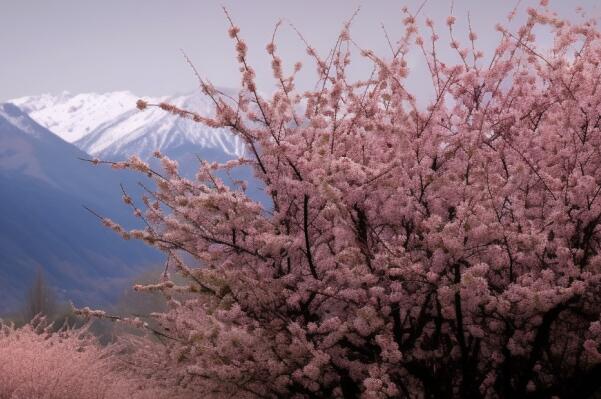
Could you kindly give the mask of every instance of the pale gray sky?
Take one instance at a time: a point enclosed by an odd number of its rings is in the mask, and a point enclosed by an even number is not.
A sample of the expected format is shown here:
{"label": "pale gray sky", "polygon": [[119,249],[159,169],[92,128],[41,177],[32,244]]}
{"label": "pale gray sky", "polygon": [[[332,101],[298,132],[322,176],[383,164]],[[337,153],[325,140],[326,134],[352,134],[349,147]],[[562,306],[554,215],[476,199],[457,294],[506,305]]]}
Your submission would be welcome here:
{"label": "pale gray sky", "polygon": [[[423,0],[302,0],[170,0],[0,0],[0,102],[14,97],[44,93],[130,90],[139,95],[161,95],[194,90],[197,86],[196,80],[180,54],[180,48],[184,48],[202,74],[220,86],[238,87],[239,79],[233,46],[227,34],[227,23],[220,4],[227,6],[248,43],[250,58],[257,72],[260,88],[269,92],[272,86],[270,65],[264,50],[279,17],[292,22],[319,51],[326,52],[334,43],[342,24],[360,4],[361,10],[350,32],[360,45],[384,54],[389,51],[380,26],[382,22],[393,38],[399,38],[402,29],[400,8],[405,5],[414,11]],[[490,51],[498,37],[494,29],[496,22],[505,22],[505,17],[514,5],[514,1],[455,0],[455,16],[464,23],[470,9],[472,24],[479,34],[481,47]],[[308,61],[302,44],[286,23],[279,36],[279,48],[289,67],[297,60]],[[550,6],[562,15],[573,15],[576,6],[581,5],[590,16],[600,16],[601,0],[554,0]],[[450,8],[451,0],[429,0],[420,16],[431,16],[442,30],[447,30],[444,22]],[[309,84],[313,67],[305,61],[305,73],[300,80],[301,86]],[[358,74],[369,74],[368,66],[359,62],[353,69]],[[520,9],[536,4],[536,0],[523,0]]]}

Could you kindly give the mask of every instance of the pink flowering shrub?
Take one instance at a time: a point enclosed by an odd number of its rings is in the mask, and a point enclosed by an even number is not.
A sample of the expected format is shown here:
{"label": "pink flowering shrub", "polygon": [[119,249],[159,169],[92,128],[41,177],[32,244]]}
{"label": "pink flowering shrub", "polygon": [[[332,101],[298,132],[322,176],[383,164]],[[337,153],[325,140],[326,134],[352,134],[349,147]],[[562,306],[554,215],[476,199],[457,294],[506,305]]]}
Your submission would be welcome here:
{"label": "pink flowering shrub", "polygon": [[[215,101],[215,116],[203,116],[166,104],[139,103],[140,110],[153,105],[210,126],[228,127],[246,142],[249,157],[224,164],[202,163],[194,181],[179,176],[176,163],[157,153],[165,169],[157,172],[136,157],[113,165],[146,173],[156,181],[156,191],[150,191],[140,206],[125,193],[124,201],[148,224],[146,229],[128,231],[106,218],[104,223],[127,238],[141,239],[167,253],[169,267],[187,279],[188,284],[174,285],[167,272],[159,283],[135,288],[163,292],[170,309],[156,316],[167,345],[161,368],[180,386],[195,390],[204,397],[292,398],[585,398],[600,388],[601,379],[601,37],[593,20],[576,24],[556,17],[543,6],[528,11],[526,23],[514,32],[499,25],[500,43],[485,63],[472,31],[466,47],[453,38],[458,63],[440,59],[432,21],[426,21],[432,36],[424,39],[413,15],[405,10],[405,33],[388,59],[362,49],[362,55],[373,62],[374,72],[366,81],[349,82],[346,72],[353,43],[346,25],[329,57],[323,59],[308,45],[308,54],[315,59],[320,80],[314,91],[296,93],[293,80],[300,64],[287,76],[273,41],[267,46],[278,88],[269,98],[258,95],[252,67],[247,63],[247,47],[233,22],[230,30],[242,74],[242,89],[236,98],[227,97],[201,78],[202,90]],[[409,73],[406,58],[412,48],[424,53],[436,98],[423,108],[405,85]],[[272,203],[267,209],[247,196],[245,184],[229,188],[216,174],[243,165],[253,167]],[[540,48],[533,32],[545,27],[554,37],[551,48]],[[446,20],[452,38],[455,18]]]}
{"label": "pink flowering shrub", "polygon": [[85,328],[75,329],[63,329],[57,332],[51,332],[51,328],[38,321],[18,329],[6,324],[0,324],[0,399],[23,399],[27,398],[46,399],[73,399],[92,398],[96,399],[143,398],[151,399],[165,397],[180,397],[172,394],[175,390],[167,390],[160,388],[158,383],[141,375],[135,376],[125,362],[126,356],[116,357],[115,347],[101,347]]}

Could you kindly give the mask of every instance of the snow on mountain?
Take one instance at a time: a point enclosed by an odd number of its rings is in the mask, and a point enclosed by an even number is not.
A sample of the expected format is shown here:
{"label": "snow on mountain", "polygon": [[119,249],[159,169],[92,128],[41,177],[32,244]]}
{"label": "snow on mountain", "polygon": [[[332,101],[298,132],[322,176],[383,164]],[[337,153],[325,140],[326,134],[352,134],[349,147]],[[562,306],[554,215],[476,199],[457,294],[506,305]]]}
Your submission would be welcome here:
{"label": "snow on mountain", "polygon": [[[64,92],[58,96],[48,94],[18,98],[10,101],[25,111],[35,120],[67,141],[73,143],[85,152],[101,158],[122,159],[134,154],[138,155],[144,159],[149,159],[154,151],[158,150],[176,158],[183,156],[184,149],[190,155],[197,155],[204,159],[217,161],[242,156],[244,152],[244,145],[241,139],[225,129],[215,129],[177,117],[157,108],[151,108],[142,112],[136,109],[137,96],[126,91],[101,94],[92,93],[75,95]],[[187,95],[155,98],[143,97],[150,103],[166,102],[206,115],[213,113],[212,101],[200,92]],[[183,163],[189,163],[187,158]]]}
{"label": "snow on mountain", "polygon": [[48,94],[18,98],[10,101],[32,117],[36,121],[68,142],[73,142],[96,130],[102,124],[134,109],[137,97],[131,93],[126,91],[101,94],[92,93],[72,95],[66,91],[56,96]]}

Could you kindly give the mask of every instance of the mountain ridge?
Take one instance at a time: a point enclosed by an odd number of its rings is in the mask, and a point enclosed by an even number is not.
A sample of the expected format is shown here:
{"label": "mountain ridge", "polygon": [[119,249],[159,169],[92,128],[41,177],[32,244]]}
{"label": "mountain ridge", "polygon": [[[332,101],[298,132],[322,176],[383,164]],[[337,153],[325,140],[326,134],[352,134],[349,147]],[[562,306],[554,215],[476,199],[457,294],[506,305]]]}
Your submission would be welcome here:
{"label": "mountain ridge", "polygon": [[[94,93],[71,94],[64,92],[55,96],[47,94],[17,98],[9,101],[21,108],[40,124],[87,153],[100,158],[126,158],[133,153],[148,161],[154,151],[158,150],[165,153],[176,152],[178,147],[186,146],[201,153],[202,157],[210,161],[220,161],[244,156],[245,150],[243,141],[225,128],[212,128],[169,114],[159,108],[151,108],[141,112],[136,109],[136,101],[140,98],[128,91],[119,91],[100,94]],[[213,102],[201,92],[182,95],[157,97],[140,97],[151,103],[165,102],[206,115],[213,114]]]}

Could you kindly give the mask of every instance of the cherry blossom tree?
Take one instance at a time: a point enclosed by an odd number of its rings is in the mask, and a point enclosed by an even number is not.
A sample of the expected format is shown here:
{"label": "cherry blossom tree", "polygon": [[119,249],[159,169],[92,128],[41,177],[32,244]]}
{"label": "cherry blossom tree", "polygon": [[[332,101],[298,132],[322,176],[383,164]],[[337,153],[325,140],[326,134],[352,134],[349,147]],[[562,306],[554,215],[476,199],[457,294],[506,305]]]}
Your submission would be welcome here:
{"label": "cherry blossom tree", "polygon": [[144,375],[132,373],[132,369],[126,366],[127,356],[117,353],[124,347],[115,345],[102,347],[89,331],[88,326],[77,328],[63,327],[57,331],[42,318],[38,316],[30,323],[18,329],[11,325],[0,322],[0,398],[5,399],[33,398],[46,399],[79,399],[83,398],[112,399],[128,398],[147,399],[168,397],[181,399],[188,398],[176,389],[161,387],[160,381],[146,379]]}
{"label": "cherry blossom tree", "polygon": [[[601,37],[594,21],[572,22],[555,16],[544,3],[527,11],[526,22],[516,30],[499,25],[500,44],[486,60],[470,27],[467,46],[455,39],[454,16],[445,21],[458,62],[441,59],[439,37],[432,21],[426,20],[424,34],[415,14],[404,9],[404,34],[386,58],[362,48],[359,53],[373,64],[373,73],[365,80],[351,82],[346,71],[357,46],[345,25],[332,52],[324,59],[307,43],[307,52],[315,61],[319,78],[317,89],[299,94],[294,83],[300,64],[287,76],[273,39],[267,46],[278,88],[270,97],[260,96],[239,29],[231,20],[230,31],[242,75],[240,95],[230,98],[198,75],[203,92],[214,101],[215,115],[202,115],[167,104],[138,103],[140,110],[153,106],[209,126],[227,127],[246,142],[248,157],[221,164],[202,162],[194,180],[179,176],[176,162],[156,152],[164,170],[154,170],[135,156],[124,162],[93,161],[146,173],[156,184],[139,203],[124,192],[124,200],[147,225],[144,229],[126,230],[108,218],[103,222],[126,238],[141,239],[165,252],[169,263],[160,282],[134,288],[164,293],[170,310],[154,315],[163,327],[155,332],[165,341],[166,355],[152,359],[180,385],[209,397],[270,398],[585,398],[601,386]],[[430,73],[434,99],[424,107],[407,87],[409,52],[422,52]],[[251,166],[271,201],[267,207],[249,198],[244,181],[227,186],[221,176],[234,168]],[[534,32],[545,28],[554,36],[551,48],[540,47]],[[181,274],[188,284],[173,284],[170,272]],[[80,313],[107,317],[105,313],[87,310]],[[144,321],[123,319],[144,327]]]}

